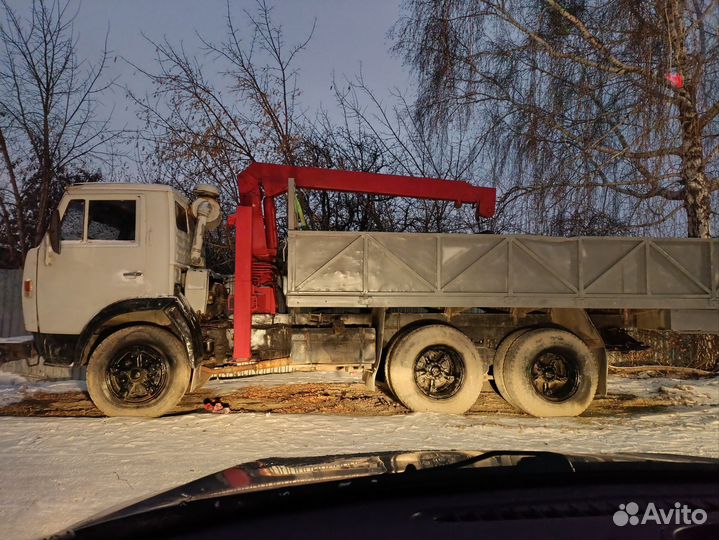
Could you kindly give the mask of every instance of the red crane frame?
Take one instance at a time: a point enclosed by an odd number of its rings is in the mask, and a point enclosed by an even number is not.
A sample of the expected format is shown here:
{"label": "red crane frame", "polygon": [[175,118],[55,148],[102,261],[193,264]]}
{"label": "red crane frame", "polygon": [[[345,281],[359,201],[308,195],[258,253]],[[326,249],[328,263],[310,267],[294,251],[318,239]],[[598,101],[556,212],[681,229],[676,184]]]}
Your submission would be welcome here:
{"label": "red crane frame", "polygon": [[487,218],[494,215],[496,202],[495,188],[477,187],[466,182],[426,178],[268,164],[255,162],[238,175],[240,203],[235,214],[229,217],[229,225],[236,228],[235,280],[234,291],[234,361],[251,361],[251,329],[253,313],[277,313],[276,292],[272,283],[275,276],[272,270],[278,247],[275,198],[287,192],[290,179],[293,179],[297,188],[406,197],[420,199],[453,201],[458,208],[463,204],[475,204],[477,216]]}

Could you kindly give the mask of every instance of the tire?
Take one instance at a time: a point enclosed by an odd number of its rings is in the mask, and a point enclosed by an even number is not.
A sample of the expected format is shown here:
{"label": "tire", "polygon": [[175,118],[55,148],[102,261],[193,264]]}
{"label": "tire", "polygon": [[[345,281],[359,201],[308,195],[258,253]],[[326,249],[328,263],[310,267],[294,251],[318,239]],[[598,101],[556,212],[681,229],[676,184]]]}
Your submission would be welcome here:
{"label": "tire", "polygon": [[424,321],[419,324],[413,323],[407,326],[401,328],[393,335],[383,353],[384,355],[384,361],[382,365],[384,380],[392,394],[396,397],[396,393],[391,384],[389,372],[389,359],[393,350],[399,341],[407,334],[412,331],[425,326],[438,324],[436,321],[432,322]]}
{"label": "tire", "polygon": [[396,345],[402,337],[401,335],[395,335],[390,342],[387,347],[384,353],[385,354],[384,369],[384,379],[392,395],[396,397],[396,393],[392,386],[390,381],[389,366],[389,360]]}
{"label": "tire", "polygon": [[515,342],[520,337],[532,329],[523,328],[513,331],[502,340],[495,353],[493,365],[494,389],[508,403],[517,407],[511,400],[504,382],[504,360],[509,349]]}
{"label": "tire", "polygon": [[585,343],[572,333],[556,329],[537,329],[525,333],[517,338],[507,351],[501,367],[503,383],[509,402],[531,415],[541,417],[577,416],[584,412],[593,400],[599,380],[599,370],[594,358]]}
{"label": "tire", "polygon": [[387,361],[388,384],[400,402],[414,412],[433,412],[453,414],[462,414],[469,410],[479,397],[486,374],[486,368],[471,340],[457,329],[444,325],[425,325],[403,335],[391,349]]}
{"label": "tire", "polygon": [[[396,393],[391,383],[389,369],[389,360],[396,345],[402,340],[405,335],[413,330],[412,328],[405,327],[398,330],[389,341],[387,347],[385,348],[384,355],[385,359],[383,364],[384,380],[392,394],[396,397]],[[425,325],[421,325],[416,329]]]}
{"label": "tire", "polygon": [[141,325],[120,329],[103,340],[91,355],[87,370],[87,388],[93,402],[106,416],[125,416],[158,417],[170,411],[179,401],[187,390],[190,382],[191,370],[185,348],[173,334],[159,327]]}

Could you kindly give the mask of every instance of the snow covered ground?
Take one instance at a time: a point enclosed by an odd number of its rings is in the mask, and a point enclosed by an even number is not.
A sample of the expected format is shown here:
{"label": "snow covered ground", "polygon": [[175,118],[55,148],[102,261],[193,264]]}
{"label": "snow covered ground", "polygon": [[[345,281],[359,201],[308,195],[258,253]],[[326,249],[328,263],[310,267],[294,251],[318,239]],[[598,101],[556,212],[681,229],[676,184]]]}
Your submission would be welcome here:
{"label": "snow covered ground", "polygon": [[[0,538],[31,538],[49,534],[115,505],[124,504],[239,463],[269,456],[296,456],[386,450],[437,449],[549,449],[559,451],[588,452],[634,451],[669,452],[719,457],[719,380],[631,379],[611,377],[611,392],[652,396],[657,393],[675,396],[680,405],[661,412],[645,412],[631,415],[550,419],[494,415],[444,416],[432,414],[414,414],[379,417],[357,417],[317,415],[247,414],[214,415],[198,413],[154,419],[99,418],[0,418]],[[20,399],[24,393],[42,390],[62,391],[82,387],[79,381],[33,384],[8,374],[0,374],[0,395],[4,400]],[[348,382],[350,376],[334,373],[268,375],[213,385],[286,384],[301,382]]]}
{"label": "snow covered ground", "polygon": [[30,335],[24,335],[22,336],[0,337],[0,344],[12,344],[25,343],[29,343],[33,341],[33,337]]}
{"label": "snow covered ground", "polygon": [[32,382],[20,375],[4,371],[0,371],[0,407],[15,403],[22,401],[25,396],[40,391],[54,393],[60,393],[74,391],[85,391],[86,387],[84,381],[72,380],[37,382]]}

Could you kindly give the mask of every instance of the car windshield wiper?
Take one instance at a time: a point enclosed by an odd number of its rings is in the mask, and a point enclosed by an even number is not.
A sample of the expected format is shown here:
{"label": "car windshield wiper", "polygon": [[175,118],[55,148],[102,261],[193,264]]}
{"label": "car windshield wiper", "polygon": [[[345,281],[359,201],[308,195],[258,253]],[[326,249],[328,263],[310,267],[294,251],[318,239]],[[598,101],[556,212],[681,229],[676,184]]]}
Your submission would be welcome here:
{"label": "car windshield wiper", "polygon": [[593,454],[565,454],[549,451],[515,450],[492,450],[447,464],[425,469],[427,471],[450,471],[477,467],[486,470],[494,469],[532,474],[555,474],[566,473],[570,474],[590,471],[625,470],[629,472],[642,470],[647,472],[677,470],[690,465],[695,468],[705,467],[708,471],[715,470],[719,460],[694,456],[685,456],[669,454],[654,454],[640,453],[612,454],[605,456]]}
{"label": "car windshield wiper", "polygon": [[[428,470],[450,470],[471,467],[490,460],[495,460],[499,462],[493,467],[513,466],[527,472],[540,472],[545,473],[558,472],[571,473],[576,472],[574,465],[569,456],[560,453],[547,451],[494,450],[482,453],[476,456],[433,468]],[[511,458],[518,457],[523,459],[508,461],[501,458]]]}

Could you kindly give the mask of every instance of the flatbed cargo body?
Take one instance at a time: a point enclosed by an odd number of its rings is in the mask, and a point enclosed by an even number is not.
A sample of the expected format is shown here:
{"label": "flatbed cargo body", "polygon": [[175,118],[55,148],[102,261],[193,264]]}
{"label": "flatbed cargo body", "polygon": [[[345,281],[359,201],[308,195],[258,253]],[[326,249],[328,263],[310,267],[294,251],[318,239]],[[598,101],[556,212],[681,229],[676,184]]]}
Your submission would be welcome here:
{"label": "flatbed cargo body", "polygon": [[671,317],[671,329],[719,332],[719,239],[675,239],[592,237],[559,238],[517,235],[323,232],[290,230],[288,236],[287,306],[299,308],[323,307],[346,308],[366,307],[379,308],[557,308],[645,310],[667,310]]}
{"label": "flatbed cargo body", "polygon": [[369,233],[307,231],[289,231],[287,304],[291,307],[568,307],[590,309],[690,309],[719,311],[719,240],[591,237],[559,238],[532,236],[469,234]]}

